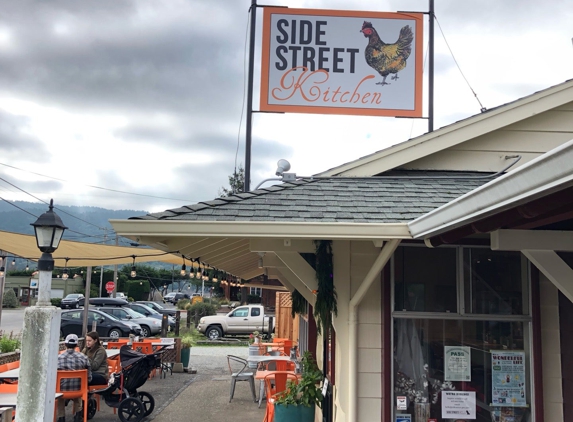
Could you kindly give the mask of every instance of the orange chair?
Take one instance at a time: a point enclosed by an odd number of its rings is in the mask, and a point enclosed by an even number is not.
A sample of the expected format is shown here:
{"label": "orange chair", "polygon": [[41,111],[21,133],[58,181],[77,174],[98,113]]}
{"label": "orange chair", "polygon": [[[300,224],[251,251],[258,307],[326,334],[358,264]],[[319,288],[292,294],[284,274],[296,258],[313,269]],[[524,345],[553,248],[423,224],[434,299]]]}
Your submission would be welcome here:
{"label": "orange chair", "polygon": [[0,394],[4,393],[17,393],[18,388],[18,384],[0,384]]}
{"label": "orange chair", "polygon": [[15,362],[10,362],[6,364],[8,369],[9,370],[16,369],[20,367],[20,361],[13,361]]}
{"label": "orange chair", "polygon": [[[58,400],[77,399],[79,398],[83,399],[83,403],[84,421],[87,421],[88,387],[87,369],[83,369],[81,370],[57,370],[56,389],[56,393],[62,393],[62,397]],[[65,379],[80,379],[80,389],[71,391],[61,390],[61,381]],[[74,415],[77,411],[77,409],[73,409]]]}
{"label": "orange chair", "polygon": [[[141,342],[133,342],[132,345],[133,350],[146,354],[152,354],[154,351],[151,342],[139,341]],[[149,378],[155,377],[156,373],[156,369],[154,368],[150,373]]]}
{"label": "orange chair", "polygon": [[121,338],[116,341],[112,342],[110,340],[107,344],[107,349],[119,349],[123,346],[128,344],[129,343],[129,339]]}
{"label": "orange chair", "polygon": [[264,379],[266,388],[267,402],[265,417],[263,422],[274,422],[274,404],[277,397],[289,387],[289,381],[294,384],[298,384],[298,379],[296,375],[288,373],[281,373],[277,372],[277,373],[267,375]]}

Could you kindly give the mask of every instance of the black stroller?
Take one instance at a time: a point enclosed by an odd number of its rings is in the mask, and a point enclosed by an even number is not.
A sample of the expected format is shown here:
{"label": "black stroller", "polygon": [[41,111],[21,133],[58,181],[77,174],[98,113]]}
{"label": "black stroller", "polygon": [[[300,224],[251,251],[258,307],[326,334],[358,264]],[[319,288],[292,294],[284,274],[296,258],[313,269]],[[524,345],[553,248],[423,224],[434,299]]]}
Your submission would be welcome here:
{"label": "black stroller", "polygon": [[146,382],[153,368],[159,368],[161,364],[160,355],[164,352],[160,351],[148,355],[132,350],[129,345],[120,348],[120,358],[121,372],[110,374],[108,385],[105,389],[91,391],[88,400],[88,419],[94,418],[97,408],[97,403],[92,394],[99,394],[108,406],[116,408],[119,418],[122,422],[138,422],[145,417],[151,414],[154,409],[155,404],[153,396],[146,392],[136,390]]}

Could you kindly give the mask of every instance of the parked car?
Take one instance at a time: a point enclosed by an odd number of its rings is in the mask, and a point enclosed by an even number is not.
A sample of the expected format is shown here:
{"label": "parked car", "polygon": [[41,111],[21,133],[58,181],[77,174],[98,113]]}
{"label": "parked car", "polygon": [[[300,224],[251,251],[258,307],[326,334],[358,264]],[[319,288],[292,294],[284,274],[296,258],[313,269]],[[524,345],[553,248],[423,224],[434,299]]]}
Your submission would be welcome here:
{"label": "parked car", "polygon": [[[126,300],[118,298],[104,297],[98,298],[89,298],[89,305],[102,306],[122,306],[130,303]],[[85,298],[80,299],[80,306],[84,306]]]}
{"label": "parked car", "polygon": [[69,294],[64,298],[62,300],[60,304],[60,308],[65,309],[69,308],[73,309],[77,309],[80,305],[80,300],[84,300],[84,295],[82,294],[75,293],[73,294]]}
{"label": "parked car", "polygon": [[163,297],[164,302],[169,302],[175,305],[179,300],[184,299],[190,299],[189,295],[185,293],[175,292],[171,292],[166,295]]}
{"label": "parked car", "polygon": [[174,317],[176,313],[176,310],[172,309],[168,309],[157,303],[152,301],[138,301],[134,303],[142,304],[160,313],[161,314],[166,314],[170,316]]}
{"label": "parked car", "polygon": [[215,315],[202,317],[196,329],[212,340],[217,339],[225,335],[242,334],[250,334],[256,331],[263,333],[269,333],[269,317],[264,314],[264,307],[261,305],[249,305],[238,307],[232,311],[225,315]]}
{"label": "parked car", "polygon": [[123,321],[135,322],[141,326],[141,336],[146,337],[158,334],[161,330],[161,320],[154,318],[147,317],[127,307],[99,307],[98,310],[105,313],[113,316]]}
{"label": "parked car", "polygon": [[123,299],[126,300],[129,298],[122,292],[116,292],[116,296],[115,297],[119,299]]}
{"label": "parked car", "polygon": [[[113,316],[94,309],[88,309],[88,331],[90,330],[95,320],[96,324],[96,330],[101,337],[113,337],[111,338],[127,337],[131,334],[137,335],[141,335],[141,327],[136,322],[124,322]],[[82,335],[84,309],[72,310],[63,311],[61,316],[60,337],[64,338],[69,334]]]}
{"label": "parked car", "polygon": [[[138,302],[136,303],[129,303],[123,307],[129,308],[147,317],[158,319],[161,322],[163,318],[163,314],[160,313],[154,309],[143,304],[143,303]],[[167,315],[168,321],[168,325],[171,329],[175,329],[175,318],[171,316]]]}

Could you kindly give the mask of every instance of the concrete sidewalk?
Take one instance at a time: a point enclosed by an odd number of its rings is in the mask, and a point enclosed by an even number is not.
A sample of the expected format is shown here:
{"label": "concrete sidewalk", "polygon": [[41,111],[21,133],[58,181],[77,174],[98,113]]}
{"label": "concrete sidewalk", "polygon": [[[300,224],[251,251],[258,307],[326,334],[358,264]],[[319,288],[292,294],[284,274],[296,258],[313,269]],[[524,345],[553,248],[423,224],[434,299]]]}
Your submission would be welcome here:
{"label": "concrete sidewalk", "polygon": [[[178,395],[160,411],[156,411],[147,419],[157,422],[172,422],[178,420],[200,420],[206,422],[226,422],[230,420],[245,421],[263,421],[266,403],[264,400],[259,410],[258,404],[253,401],[248,382],[237,382],[233,401],[229,403],[231,381],[227,363],[226,355],[231,354],[246,358],[248,354],[248,347],[194,347],[191,354],[191,366],[197,370],[196,375],[191,375],[192,379],[188,386],[182,388]],[[257,397],[259,386],[257,381]]]}

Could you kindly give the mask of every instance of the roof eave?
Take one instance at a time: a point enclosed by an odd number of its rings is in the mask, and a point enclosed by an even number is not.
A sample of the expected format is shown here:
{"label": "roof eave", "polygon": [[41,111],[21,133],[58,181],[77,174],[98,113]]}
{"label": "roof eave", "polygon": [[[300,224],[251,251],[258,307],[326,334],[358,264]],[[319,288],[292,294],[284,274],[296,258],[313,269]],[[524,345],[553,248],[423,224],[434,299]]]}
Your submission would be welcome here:
{"label": "roof eave", "polygon": [[325,239],[367,240],[386,239],[412,239],[406,223],[351,223],[329,222],[271,222],[249,221],[192,221],[150,220],[110,220],[110,223],[114,228],[118,235],[132,238],[143,236],[185,237],[189,236],[198,237],[253,238]]}

